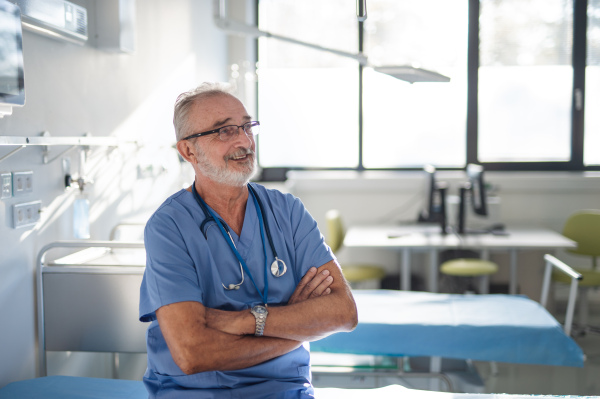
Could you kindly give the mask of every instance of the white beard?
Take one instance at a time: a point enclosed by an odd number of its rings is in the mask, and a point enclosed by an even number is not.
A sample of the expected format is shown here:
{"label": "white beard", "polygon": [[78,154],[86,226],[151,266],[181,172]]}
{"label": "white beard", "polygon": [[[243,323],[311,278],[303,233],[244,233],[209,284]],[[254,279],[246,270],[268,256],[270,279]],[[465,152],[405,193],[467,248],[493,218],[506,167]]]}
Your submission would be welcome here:
{"label": "white beard", "polygon": [[196,164],[198,168],[203,175],[216,182],[225,185],[239,187],[246,185],[255,174],[257,169],[257,161],[254,153],[252,151],[252,160],[247,161],[244,169],[238,171],[234,170],[229,170],[227,167],[227,161],[225,167],[220,167],[210,162],[205,153],[199,146],[195,146],[198,154],[196,158]]}

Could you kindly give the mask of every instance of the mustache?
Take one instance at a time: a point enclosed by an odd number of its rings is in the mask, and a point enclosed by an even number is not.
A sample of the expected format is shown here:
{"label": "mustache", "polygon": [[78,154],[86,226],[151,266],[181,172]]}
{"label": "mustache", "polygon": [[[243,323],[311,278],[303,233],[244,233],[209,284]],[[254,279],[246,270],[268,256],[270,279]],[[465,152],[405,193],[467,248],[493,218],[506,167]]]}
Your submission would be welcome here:
{"label": "mustache", "polygon": [[233,153],[228,155],[226,158],[226,160],[234,159],[243,157],[247,155],[255,156],[255,151],[250,148],[240,148],[239,150]]}

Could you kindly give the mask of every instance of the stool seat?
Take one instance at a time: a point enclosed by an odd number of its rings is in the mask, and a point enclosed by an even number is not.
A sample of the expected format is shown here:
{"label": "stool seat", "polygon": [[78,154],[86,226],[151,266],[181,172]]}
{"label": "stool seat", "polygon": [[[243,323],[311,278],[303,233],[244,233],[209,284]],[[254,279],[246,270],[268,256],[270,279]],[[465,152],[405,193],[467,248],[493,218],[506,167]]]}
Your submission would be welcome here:
{"label": "stool seat", "polygon": [[368,280],[381,280],[385,276],[385,272],[383,268],[379,266],[374,265],[362,264],[353,264],[349,265],[342,265],[342,271],[344,276],[349,283],[358,282]]}
{"label": "stool seat", "polygon": [[492,274],[497,272],[498,266],[493,262],[485,260],[472,258],[461,258],[445,261],[440,267],[440,271],[445,274],[455,276],[480,276]]}

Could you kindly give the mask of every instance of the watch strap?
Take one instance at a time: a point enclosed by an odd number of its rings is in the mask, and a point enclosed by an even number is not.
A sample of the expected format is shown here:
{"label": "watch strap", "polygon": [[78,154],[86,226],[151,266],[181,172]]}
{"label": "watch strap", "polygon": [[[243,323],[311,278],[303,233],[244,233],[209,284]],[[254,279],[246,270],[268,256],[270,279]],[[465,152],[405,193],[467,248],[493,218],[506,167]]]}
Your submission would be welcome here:
{"label": "watch strap", "polygon": [[255,336],[263,336],[265,326],[268,313],[265,306],[259,305],[252,308],[251,312],[255,318]]}

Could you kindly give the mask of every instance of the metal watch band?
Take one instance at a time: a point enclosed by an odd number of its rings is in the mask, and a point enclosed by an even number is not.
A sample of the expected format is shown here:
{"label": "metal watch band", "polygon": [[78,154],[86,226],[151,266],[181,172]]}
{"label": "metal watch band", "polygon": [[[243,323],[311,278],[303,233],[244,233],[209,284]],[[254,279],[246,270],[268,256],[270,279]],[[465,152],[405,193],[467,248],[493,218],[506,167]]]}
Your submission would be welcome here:
{"label": "metal watch band", "polygon": [[254,315],[256,323],[255,328],[255,336],[261,336],[263,335],[267,317],[268,313],[266,307],[259,305],[252,308],[251,313]]}

